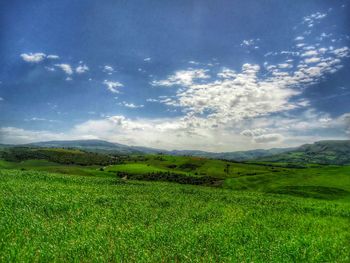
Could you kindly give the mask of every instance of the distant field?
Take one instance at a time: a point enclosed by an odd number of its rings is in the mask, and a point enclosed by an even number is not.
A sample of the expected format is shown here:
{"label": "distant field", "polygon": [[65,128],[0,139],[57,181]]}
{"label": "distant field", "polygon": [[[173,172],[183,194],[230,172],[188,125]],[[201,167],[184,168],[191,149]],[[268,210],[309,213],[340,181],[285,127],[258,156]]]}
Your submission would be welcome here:
{"label": "distant field", "polygon": [[132,181],[126,181],[112,177],[81,176],[57,174],[43,172],[0,169],[0,262],[29,261],[62,261],[105,262],[109,261],[148,262],[188,261],[197,262],[209,261],[224,262],[349,262],[350,256],[349,235],[350,206],[348,202],[322,200],[313,198],[289,197],[285,195],[270,194],[167,183]]}

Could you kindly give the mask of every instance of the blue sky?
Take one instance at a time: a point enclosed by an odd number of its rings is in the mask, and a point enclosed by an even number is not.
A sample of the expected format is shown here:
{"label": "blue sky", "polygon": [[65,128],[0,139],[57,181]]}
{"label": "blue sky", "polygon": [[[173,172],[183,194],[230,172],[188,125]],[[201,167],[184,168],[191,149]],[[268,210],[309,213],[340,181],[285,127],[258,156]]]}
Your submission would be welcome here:
{"label": "blue sky", "polygon": [[0,143],[23,143],[37,141],[63,139],[101,139],[122,143],[168,149],[196,149],[214,151],[227,151],[292,146],[324,139],[348,139],[350,131],[350,48],[350,1],[189,1],[67,1],[17,1],[0,2]]}

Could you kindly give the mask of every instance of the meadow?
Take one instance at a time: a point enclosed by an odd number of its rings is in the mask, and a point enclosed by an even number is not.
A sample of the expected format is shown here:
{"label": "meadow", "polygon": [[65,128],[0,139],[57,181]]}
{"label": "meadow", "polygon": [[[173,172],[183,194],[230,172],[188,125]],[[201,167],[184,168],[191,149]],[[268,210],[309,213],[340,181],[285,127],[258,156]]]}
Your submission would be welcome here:
{"label": "meadow", "polygon": [[[76,262],[274,262],[350,262],[350,167],[330,165],[299,165],[292,168],[286,163],[241,163],[190,157],[158,155],[136,155],[105,165],[83,165],[59,163],[41,159],[31,159],[15,162],[0,160],[0,262]],[[147,180],[147,176],[166,174],[192,178],[213,177],[221,182],[215,185],[191,185],[183,181],[167,182],[168,177],[153,181]]]}

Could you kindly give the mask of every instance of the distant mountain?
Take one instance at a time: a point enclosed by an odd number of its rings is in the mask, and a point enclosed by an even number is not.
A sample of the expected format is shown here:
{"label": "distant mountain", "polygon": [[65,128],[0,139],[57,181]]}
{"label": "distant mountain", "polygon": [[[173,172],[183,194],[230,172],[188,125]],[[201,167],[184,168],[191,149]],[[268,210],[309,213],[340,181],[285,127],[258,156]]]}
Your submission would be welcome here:
{"label": "distant mountain", "polygon": [[[23,146],[57,148],[74,148],[92,152],[111,154],[155,154],[160,153],[172,155],[180,155],[229,160],[238,161],[246,161],[250,160],[276,162],[301,163],[337,164],[350,164],[350,140],[328,141],[321,141],[310,144],[306,144],[296,148],[275,148],[266,150],[261,149],[245,151],[227,152],[218,153],[192,150],[176,150],[170,151],[152,148],[136,146],[129,146],[117,143],[113,143],[101,140],[73,140],[69,141],[54,141],[40,142],[22,145]],[[6,147],[7,145],[2,146]]]}
{"label": "distant mountain", "polygon": [[0,144],[0,148],[5,148],[13,146],[14,145],[4,144]]}
{"label": "distant mountain", "polygon": [[71,141],[54,141],[40,142],[28,144],[26,146],[44,147],[67,148],[75,148],[93,152],[115,154],[153,154],[160,153],[172,155],[180,155],[200,157],[218,159],[222,159],[240,161],[250,160],[256,158],[268,156],[285,152],[294,149],[292,148],[277,148],[266,150],[260,149],[256,150],[232,152],[224,152],[218,153],[202,151],[190,150],[176,150],[170,151],[159,149],[137,146],[129,146],[117,143],[113,143],[101,140],[73,140]]}
{"label": "distant mountain", "polygon": [[89,151],[101,153],[116,154],[141,154],[145,152],[136,148],[125,145],[117,143],[113,143],[101,140],[70,140],[68,141],[52,141],[32,143],[24,145],[25,146],[45,147],[50,148],[74,148]]}
{"label": "distant mountain", "polygon": [[299,147],[294,150],[270,156],[265,157],[257,158],[257,160],[262,161],[279,162],[300,163],[307,163],[330,164],[350,164],[350,140],[329,140],[327,141],[319,141],[312,144],[306,144]]}
{"label": "distant mountain", "polygon": [[171,151],[168,153],[175,155],[187,155],[192,156],[209,158],[218,159],[232,160],[237,161],[245,161],[262,157],[269,156],[281,153],[295,149],[293,148],[273,148],[271,149],[259,149],[246,151],[226,152],[215,153],[211,152],[199,151],[184,150],[180,151],[173,150],[175,151]]}

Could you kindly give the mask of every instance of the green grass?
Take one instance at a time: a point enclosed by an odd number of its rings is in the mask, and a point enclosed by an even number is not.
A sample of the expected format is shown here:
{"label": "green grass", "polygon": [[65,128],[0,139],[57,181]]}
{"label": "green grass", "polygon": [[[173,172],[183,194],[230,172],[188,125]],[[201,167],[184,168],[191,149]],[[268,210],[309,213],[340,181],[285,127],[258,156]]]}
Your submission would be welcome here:
{"label": "green grass", "polygon": [[[146,175],[152,173],[163,172],[169,172],[187,176],[192,176],[196,177],[207,176],[218,178],[224,181],[222,186],[229,189],[267,192],[277,192],[281,194],[296,195],[300,196],[301,192],[305,189],[305,197],[316,198],[323,195],[310,195],[304,186],[309,186],[318,187],[322,193],[325,186],[338,190],[344,194],[339,194],[338,198],[350,201],[350,166],[320,165],[313,164],[302,166],[305,168],[288,168],[288,164],[284,163],[277,163],[275,167],[272,163],[238,163],[194,157],[173,156],[161,155],[150,155],[148,156],[135,156],[123,164],[104,166],[86,166],[58,164],[44,160],[28,160],[16,163],[12,162],[8,162],[0,160],[0,168],[7,169],[18,169],[42,171],[46,171],[56,173],[70,174],[88,176],[106,176],[113,177],[118,172],[128,173],[132,175]],[[286,191],[294,187],[299,187],[299,191]],[[332,199],[337,198],[333,194]]]}
{"label": "green grass", "polygon": [[317,167],[302,169],[286,169],[281,172],[252,176],[244,176],[237,178],[230,178],[225,181],[225,187],[232,189],[241,190],[262,191],[266,192],[277,191],[280,193],[291,194],[291,192],[281,190],[286,187],[297,186],[314,186],[322,188],[323,187],[327,187],[339,189],[339,191],[345,191],[345,195],[339,195],[339,198],[345,198],[346,200],[350,200],[350,166],[320,166],[322,167]]}
{"label": "green grass", "polygon": [[47,262],[51,261],[62,262],[78,261],[83,262],[203,262],[350,262],[350,247],[350,206],[348,202],[243,191],[165,183],[117,180],[111,177],[84,176],[57,174],[43,172],[0,169],[0,262],[30,262],[34,261]]}
{"label": "green grass", "polygon": [[159,168],[160,167],[151,166],[147,164],[141,163],[132,163],[130,164],[126,164],[116,165],[110,166],[106,168],[106,171],[121,172],[125,172],[133,174],[144,174],[152,172],[164,172],[168,171],[167,169]]}
{"label": "green grass", "polygon": [[[121,171],[121,170],[130,172],[145,173],[155,171],[166,171],[180,173],[186,173],[192,175],[206,175],[221,178],[236,177],[244,175],[270,173],[270,168],[265,166],[250,164],[237,163],[220,160],[208,159],[197,157],[174,156],[164,155],[149,155],[145,157],[143,155],[140,160],[137,159],[129,161],[126,166],[117,165],[113,166],[109,166],[109,170]],[[276,169],[281,170],[278,166]],[[227,165],[229,166],[227,172]]]}

